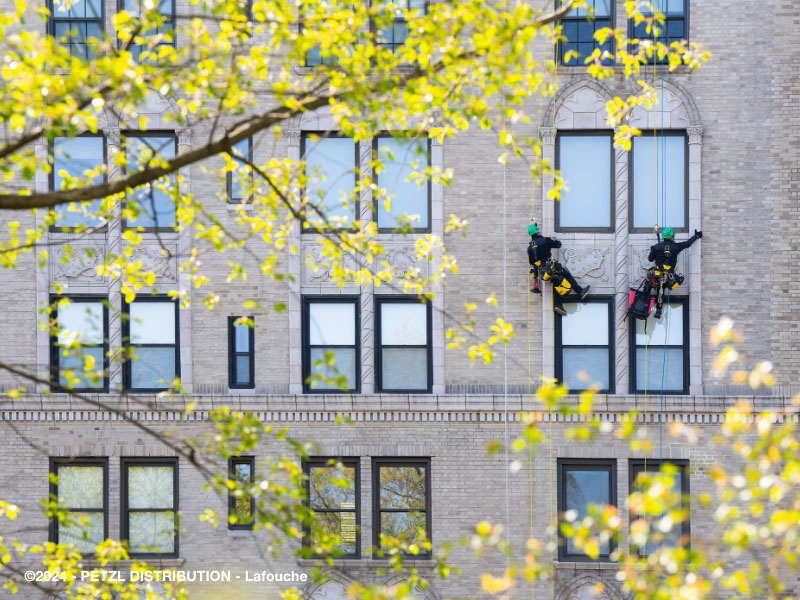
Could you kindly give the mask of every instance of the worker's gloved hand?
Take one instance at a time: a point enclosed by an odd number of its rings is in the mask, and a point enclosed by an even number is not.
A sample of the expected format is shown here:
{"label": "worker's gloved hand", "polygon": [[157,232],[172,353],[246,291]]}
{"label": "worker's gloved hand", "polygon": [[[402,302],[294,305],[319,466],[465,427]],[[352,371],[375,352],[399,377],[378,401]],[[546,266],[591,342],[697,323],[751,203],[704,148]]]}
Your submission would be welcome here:
{"label": "worker's gloved hand", "polygon": [[703,237],[703,235],[702,231],[695,230],[694,235],[699,239]]}

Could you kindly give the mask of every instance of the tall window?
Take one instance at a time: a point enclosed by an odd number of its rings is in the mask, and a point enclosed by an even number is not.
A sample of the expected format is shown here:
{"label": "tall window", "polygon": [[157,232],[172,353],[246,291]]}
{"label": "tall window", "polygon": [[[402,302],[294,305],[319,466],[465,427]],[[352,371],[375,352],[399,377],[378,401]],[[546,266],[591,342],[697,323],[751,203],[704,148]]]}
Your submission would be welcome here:
{"label": "tall window", "polygon": [[593,299],[586,303],[564,303],[567,316],[557,316],[555,324],[556,352],[556,378],[571,390],[576,391],[589,389],[593,386],[598,386],[603,393],[614,393],[613,358],[613,322],[612,301],[608,299]]}
{"label": "tall window", "polygon": [[409,179],[414,171],[420,172],[430,164],[429,143],[427,139],[397,139],[387,134],[374,138],[374,154],[382,161],[382,170],[374,176],[377,186],[385,191],[385,196],[375,198],[378,228],[385,230],[392,230],[406,226],[418,230],[430,230],[430,200],[429,183],[426,177],[421,187],[416,180]]}
{"label": "tall window", "polygon": [[[586,58],[592,55],[595,49],[612,52],[611,35],[605,43],[601,44],[594,38],[595,31],[613,27],[613,0],[587,0],[587,8],[582,7],[572,8],[562,20],[562,36],[567,39],[561,41],[558,46],[559,60],[561,64],[572,66],[584,66]],[[612,58],[606,58],[601,61],[603,65],[613,63]],[[569,61],[566,56],[569,51],[577,53],[577,58],[571,55]],[[586,8],[594,9],[592,15]]]}
{"label": "tall window", "polygon": [[[604,460],[558,459],[558,508],[562,519],[566,516],[568,511],[575,511],[570,514],[579,522],[589,515],[589,505],[604,506],[608,505],[617,506],[616,485],[616,460],[612,459]],[[570,561],[590,560],[586,553],[579,549],[572,538],[565,538],[559,527],[560,544],[559,549],[559,560]],[[613,539],[599,543],[599,560],[608,560],[614,548]]]}
{"label": "tall window", "polygon": [[313,458],[304,463],[304,469],[307,480],[307,504],[314,511],[318,527],[318,535],[322,535],[323,539],[314,538],[310,529],[305,528],[306,546],[313,548],[322,544],[335,544],[335,555],[343,557],[360,557],[360,475],[358,458],[333,459]]}
{"label": "tall window", "polygon": [[[53,168],[49,176],[50,189],[55,191],[76,187],[78,180],[85,185],[96,185],[104,181],[104,174],[93,172],[105,162],[105,137],[101,134],[87,134],[74,137],[56,137],[52,143],[53,161]],[[101,206],[101,200],[94,200],[90,202],[59,205],[54,208],[57,217],[55,228],[98,227],[103,223],[97,214]]]}
{"label": "tall window", "polygon": [[307,178],[304,191],[305,200],[314,206],[306,208],[306,218],[310,225],[321,225],[327,220],[332,227],[347,228],[352,226],[358,215],[358,203],[355,194],[357,184],[358,146],[352,138],[338,137],[329,133],[303,133],[301,140],[301,152],[305,159],[305,174]]}
{"label": "tall window", "polygon": [[229,352],[229,388],[237,389],[254,389],[254,328],[247,323],[237,322],[240,317],[229,317],[228,322]]}
{"label": "tall window", "polygon": [[123,318],[123,337],[133,355],[126,363],[126,389],[134,391],[159,391],[171,387],[176,377],[180,375],[178,320],[178,306],[174,300],[158,298],[141,298],[125,306],[126,314]]}
{"label": "tall window", "polygon": [[413,18],[426,14],[426,4],[425,0],[392,0],[396,7],[391,16],[387,15],[388,23],[382,22],[377,32],[376,44],[380,47],[388,49],[395,54],[406,42],[409,36],[408,22],[407,15]]}
{"label": "tall window", "polygon": [[357,297],[331,297],[327,298],[305,298],[304,313],[304,337],[303,370],[305,391],[342,391],[347,392],[358,391],[360,384],[360,353]]}
{"label": "tall window", "polygon": [[[646,21],[636,26],[633,21],[629,21],[629,39],[654,40],[668,46],[674,42],[689,38],[688,23],[689,0],[650,0],[653,7],[664,15],[665,19],[664,23],[654,25],[659,31],[657,37],[653,28],[648,34]],[[642,6],[639,11],[646,16],[650,14],[648,7]],[[649,58],[649,62],[660,62],[656,52]],[[633,48],[634,53],[637,48]]]}
{"label": "tall window", "polygon": [[93,58],[95,51],[93,44],[90,40],[100,41],[104,34],[104,6],[102,0],[82,0],[69,3],[49,0],[48,5],[51,15],[48,25],[48,33],[54,37],[62,44],[69,48],[71,55],[84,60]]}
{"label": "tall window", "polygon": [[[630,459],[629,464],[630,494],[646,491],[646,482],[642,474],[646,473],[651,476],[657,474],[668,476],[672,481],[672,486],[663,497],[672,498],[677,502],[666,502],[663,514],[658,515],[652,514],[644,515],[639,511],[632,511],[631,520],[644,518],[648,525],[647,532],[647,539],[644,545],[632,540],[642,556],[648,555],[663,546],[673,548],[690,545],[689,481],[688,470],[688,461],[680,460],[652,458],[646,461],[641,459]],[[664,532],[659,525],[664,517],[671,528]]]}
{"label": "tall window", "polygon": [[654,137],[652,132],[644,132],[642,136],[634,138],[630,157],[631,161],[629,191],[632,214],[631,221],[632,231],[652,231],[656,223],[661,227],[671,227],[679,231],[688,229],[688,147],[685,131],[658,132]]}
{"label": "tall window", "polygon": [[568,189],[561,192],[560,200],[556,204],[556,226],[559,231],[577,231],[588,230],[609,232],[613,230],[612,211],[613,182],[612,174],[613,168],[612,137],[610,132],[593,132],[571,133],[560,132],[557,138],[556,146],[557,169],[559,169]]}
{"label": "tall window", "polygon": [[[140,227],[153,230],[170,230],[175,226],[176,216],[176,206],[172,193],[175,187],[175,175],[169,175],[154,182],[135,189],[129,198],[127,210],[132,212],[126,216],[127,227]],[[162,161],[174,158],[177,152],[177,141],[173,132],[148,132],[134,133],[130,132],[125,134],[126,170],[130,174],[158,164]]]}
{"label": "tall window", "polygon": [[[343,26],[337,19],[342,19],[341,15],[331,12],[330,8],[325,4],[316,4],[312,6],[304,4],[302,18],[300,25],[301,33],[305,33],[307,29],[322,29],[322,27],[332,27]],[[338,65],[338,56],[331,53],[332,47],[329,39],[322,32],[319,36],[321,44],[315,45],[304,56],[304,66],[309,67],[327,66],[332,67]]]}
{"label": "tall window", "polygon": [[632,353],[631,372],[632,393],[662,391],[671,394],[687,394],[689,385],[688,311],[684,298],[671,298],[669,304],[665,301],[661,319],[656,320],[652,314],[646,321],[637,319],[632,330],[632,345],[635,349]]}
{"label": "tall window", "polygon": [[430,304],[411,299],[394,297],[380,298],[376,299],[377,330],[378,334],[377,361],[377,371],[378,390],[382,392],[430,392],[432,380],[432,368],[430,334]]}
{"label": "tall window", "polygon": [[[251,168],[244,162],[233,158],[235,169],[227,172],[227,188],[228,198],[230,202],[240,202],[249,200],[251,196],[250,192],[253,184],[253,174]],[[232,149],[233,156],[240,156],[251,162],[253,161],[253,149],[252,138],[247,138],[235,144]]]}
{"label": "tall window", "polygon": [[[159,0],[158,4],[154,7],[160,16],[160,23],[156,24],[152,21],[148,21],[147,27],[140,32],[137,37],[144,43],[132,43],[129,48],[135,60],[141,60],[143,53],[148,53],[146,60],[151,62],[157,59],[160,46],[175,46],[175,0]],[[119,9],[138,19],[143,12],[150,9],[148,5],[144,0],[118,0]],[[153,46],[149,46],[155,36],[160,36]]]}
{"label": "tall window", "polygon": [[[381,548],[381,534],[408,544],[418,543],[424,538],[431,541],[430,459],[373,459],[373,543],[375,547]],[[425,557],[430,554],[421,550],[417,557]]]}
{"label": "tall window", "polygon": [[60,509],[64,509],[70,511],[67,520],[63,522],[53,519],[50,528],[50,541],[61,544],[74,544],[83,555],[94,554],[96,547],[108,537],[108,491],[107,458],[88,458],[66,459],[51,459],[50,471],[53,476],[50,483],[50,493],[56,500]]}
{"label": "tall window", "polygon": [[121,528],[122,538],[129,543],[129,554],[133,557],[157,556],[174,557],[178,555],[178,531],[177,522],[178,500],[178,461],[173,458],[123,458],[121,490],[122,494],[122,519]]}
{"label": "tall window", "polygon": [[90,296],[73,296],[53,299],[53,320],[57,329],[51,337],[51,370],[53,385],[58,389],[101,391],[108,389],[108,314],[105,304],[106,298]]}
{"label": "tall window", "polygon": [[229,478],[236,486],[229,495],[229,511],[228,528],[232,530],[239,529],[249,530],[253,528],[254,511],[254,498],[248,493],[254,482],[254,457],[234,457],[229,460]]}

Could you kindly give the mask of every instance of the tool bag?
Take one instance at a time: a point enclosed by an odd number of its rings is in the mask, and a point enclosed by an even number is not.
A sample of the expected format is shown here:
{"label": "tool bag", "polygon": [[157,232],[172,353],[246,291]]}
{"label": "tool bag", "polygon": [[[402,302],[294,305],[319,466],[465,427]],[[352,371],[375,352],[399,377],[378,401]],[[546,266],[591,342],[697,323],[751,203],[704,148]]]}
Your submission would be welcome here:
{"label": "tool bag", "polygon": [[629,288],[628,310],[628,314],[635,318],[645,320],[650,316],[655,300],[650,294],[648,286],[640,285],[639,289],[635,288]]}

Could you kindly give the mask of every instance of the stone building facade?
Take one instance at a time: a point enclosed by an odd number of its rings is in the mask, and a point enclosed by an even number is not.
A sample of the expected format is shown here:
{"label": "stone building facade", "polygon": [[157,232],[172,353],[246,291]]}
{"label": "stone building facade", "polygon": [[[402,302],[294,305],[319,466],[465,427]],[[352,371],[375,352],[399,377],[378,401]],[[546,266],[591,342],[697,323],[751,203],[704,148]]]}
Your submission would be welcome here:
{"label": "stone building facade", "polygon": [[[608,392],[597,395],[596,416],[615,425],[632,408],[653,434],[677,420],[698,428],[700,441],[692,445],[665,436],[660,452],[667,459],[685,462],[692,495],[711,489],[707,468],[723,459],[710,441],[726,410],[743,395],[758,408],[786,406],[797,390],[796,375],[800,366],[800,271],[796,230],[800,215],[800,108],[796,100],[800,76],[800,45],[791,24],[798,9],[785,1],[698,2],[690,0],[689,38],[703,41],[714,57],[697,73],[644,67],[642,77],[657,87],[662,101],[650,110],[636,109],[630,123],[645,131],[665,130],[685,136],[685,225],[678,240],[701,228],[706,236],[681,255],[678,269],[687,279],[672,295],[684,308],[679,351],[685,362],[681,391],[660,397],[636,391],[634,323],[626,317],[628,289],[642,279],[653,234],[633,227],[630,154],[616,149],[611,156],[610,225],[576,232],[557,223],[558,207],[548,198],[549,182],[537,186],[522,162],[498,163],[495,133],[474,130],[430,148],[430,164],[454,169],[452,186],[430,185],[430,233],[443,236],[461,269],[432,304],[429,328],[430,389],[423,393],[381,393],[378,378],[376,298],[399,295],[391,289],[333,285],[325,269],[311,270],[303,257],[320,254],[316,234],[294,233],[300,253],[285,258],[291,284],[256,278],[228,283],[227,255],[205,254],[203,266],[222,302],[209,312],[196,292],[191,307],[177,312],[179,374],[196,407],[193,421],[176,422],[172,406],[146,392],[129,398],[100,393],[96,397],[158,430],[189,436],[208,432],[207,411],[223,405],[248,411],[318,446],[318,456],[353,458],[360,468],[361,557],[334,561],[328,583],[308,583],[303,591],[308,600],[338,600],[354,578],[392,582],[392,575],[378,573],[380,562],[367,555],[375,527],[373,473],[376,457],[430,461],[429,515],[433,545],[464,536],[482,519],[506,524],[512,546],[521,550],[530,532],[544,540],[553,511],[558,511],[561,465],[582,461],[607,467],[624,518],[632,462],[641,457],[609,433],[583,445],[566,439],[573,419],[540,415],[554,441],[511,473],[506,455],[487,455],[487,442],[512,438],[521,430],[519,413],[537,405],[531,394],[541,375],[553,376],[564,370],[564,326],[552,313],[549,284],[543,296],[530,295],[525,232],[532,215],[545,232],[565,242],[558,258],[608,306]],[[129,458],[171,458],[175,454],[117,416],[70,397],[27,384],[21,398],[1,397],[0,417],[6,424],[0,463],[0,498],[18,504],[32,540],[46,535],[48,525],[41,509],[52,461],[75,456],[107,459],[107,535],[120,537],[123,468]],[[0,361],[48,374],[52,347],[39,314],[57,291],[109,299],[109,347],[119,347],[123,336],[121,285],[118,279],[98,277],[95,267],[124,244],[119,221],[76,242],[70,257],[56,246],[43,263],[24,254],[15,270],[0,271],[0,328],[7,343],[0,347]],[[162,566],[243,571],[310,572],[315,564],[285,555],[265,560],[259,550],[260,533],[211,528],[198,517],[208,507],[224,513],[228,502],[204,489],[202,478],[183,460],[175,474],[182,520],[178,556],[156,560]],[[304,393],[304,302],[315,297],[352,298],[357,309],[358,391],[354,393]],[[541,122],[519,128],[521,134],[541,136],[546,158],[556,160],[561,136],[571,133],[612,135],[605,121],[605,101],[634,92],[634,83],[617,78],[599,84],[574,67],[559,69],[560,90],[554,102],[528,108]],[[771,395],[756,396],[713,377],[709,331],[722,315],[730,316],[745,338],[747,361],[772,360],[777,384]],[[475,365],[464,353],[445,349],[445,330],[467,302],[478,302],[478,327],[487,330],[499,312],[514,325],[517,335],[491,365]],[[622,597],[610,562],[556,559],[556,580],[536,588],[536,596],[565,600]],[[229,387],[228,317],[243,315],[242,301],[255,298],[262,304],[287,303],[287,312],[255,316],[253,390]],[[194,243],[189,233],[148,234],[133,258],[156,270],[158,291],[192,287],[174,257],[187,255]],[[502,573],[504,559],[477,559],[464,549],[452,555],[463,574],[416,592],[419,599],[482,598],[480,572]],[[254,141],[254,158],[300,157],[303,132],[333,129],[331,116],[316,113],[290,125],[279,139],[270,134]],[[188,191],[203,197],[223,219],[236,219],[217,177],[196,164],[183,173]],[[196,586],[198,597],[272,598],[278,592],[275,584],[238,581]],[[386,261],[403,268],[417,267],[413,251],[414,238],[386,232]],[[144,109],[152,129],[167,130],[171,100],[154,95]],[[713,518],[692,507],[691,536],[697,539],[714,536]],[[108,149],[120,149],[120,136],[130,126],[108,116],[102,128]],[[444,224],[451,213],[471,222],[468,237],[444,235]],[[188,150],[204,131],[175,131],[177,151]],[[118,389],[127,381],[123,366],[111,366],[109,386]],[[19,387],[20,379],[0,371],[0,391]],[[423,575],[434,576],[432,561],[411,561]],[[371,220],[370,197],[363,192],[360,217]],[[255,456],[256,464],[281,449],[266,446]],[[363,142],[356,150],[367,164],[372,145]],[[48,176],[42,171],[36,178],[36,189],[48,190]],[[623,1],[614,5],[617,23],[625,21]],[[44,162],[48,147],[39,142],[35,153]],[[496,309],[482,302],[494,292],[499,303]],[[12,215],[28,227],[37,217]],[[69,234],[52,232],[49,240],[70,239]],[[158,244],[166,244],[172,258],[164,259]],[[352,423],[335,424],[341,414]]]}

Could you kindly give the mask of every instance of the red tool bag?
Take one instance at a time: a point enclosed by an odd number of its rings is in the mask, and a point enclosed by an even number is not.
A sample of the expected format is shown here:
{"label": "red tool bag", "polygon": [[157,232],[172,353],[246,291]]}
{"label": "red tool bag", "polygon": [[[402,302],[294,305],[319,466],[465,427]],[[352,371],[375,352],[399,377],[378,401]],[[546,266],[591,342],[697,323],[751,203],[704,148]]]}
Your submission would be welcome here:
{"label": "red tool bag", "polygon": [[637,289],[633,288],[629,288],[628,309],[628,313],[635,318],[645,320],[650,316],[655,300],[650,294],[648,286],[641,286]]}

